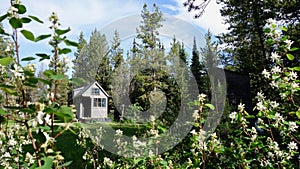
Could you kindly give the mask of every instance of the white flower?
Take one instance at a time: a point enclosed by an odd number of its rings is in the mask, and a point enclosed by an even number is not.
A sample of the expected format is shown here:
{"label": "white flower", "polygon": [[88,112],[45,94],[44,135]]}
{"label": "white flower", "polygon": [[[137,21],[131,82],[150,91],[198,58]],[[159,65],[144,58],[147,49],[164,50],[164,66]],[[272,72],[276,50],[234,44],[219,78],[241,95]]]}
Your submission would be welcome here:
{"label": "white flower", "polygon": [[190,158],[188,158],[188,163],[187,161],[188,165],[192,165],[192,162]]}
{"label": "white flower", "polygon": [[193,120],[197,120],[199,117],[198,110],[195,110],[192,115],[192,117],[195,119]]}
{"label": "white flower", "polygon": [[152,150],[150,148],[149,153],[149,157],[152,157],[154,154]]}
{"label": "white flower", "polygon": [[269,79],[271,74],[270,75],[270,71],[269,73],[265,68],[262,73],[262,74],[265,78]]}
{"label": "white flower", "polygon": [[233,120],[236,118],[237,112],[233,111],[235,112],[232,112],[229,116],[230,119],[231,117],[231,123],[233,123]]}
{"label": "white flower", "polygon": [[275,101],[271,101],[270,104],[272,108],[277,108],[279,105],[280,104]]}
{"label": "white flower", "polygon": [[275,121],[276,119],[276,122],[283,122],[284,120],[282,116],[278,113],[275,113],[274,118]]}
{"label": "white flower", "polygon": [[284,41],[286,44],[287,49],[289,50],[291,46],[294,42],[290,40],[288,40],[288,39]]}
{"label": "white flower", "polygon": [[18,9],[13,6],[9,6],[11,7],[9,8],[7,13],[11,15],[12,14],[15,12],[18,12]]}
{"label": "white flower", "polygon": [[272,25],[276,23],[277,22],[273,19],[271,18],[270,17],[267,21],[268,24]]}
{"label": "white flower", "polygon": [[34,157],[28,152],[27,151],[25,161],[29,163],[29,164],[33,164],[35,161],[34,162]]}
{"label": "white flower", "polygon": [[280,61],[281,56],[277,54],[279,53],[275,52],[272,52],[271,54],[271,58],[272,62],[276,62]]}
{"label": "white flower", "polygon": [[133,134],[132,139],[133,141],[137,141],[137,137],[134,135]]}
{"label": "white flower", "polygon": [[193,129],[190,133],[194,135],[197,135],[197,132]]}
{"label": "white flower", "polygon": [[289,122],[288,124],[290,132],[291,131],[296,131],[296,130],[298,127],[296,123],[294,122]]}
{"label": "white flower", "polygon": [[297,72],[291,71],[293,72],[290,72],[288,76],[289,76],[291,80],[296,80],[298,76],[297,77]]}
{"label": "white flower", "polygon": [[104,162],[103,160],[104,165],[106,165],[110,167],[114,166],[113,165],[113,163],[111,159],[106,157],[104,157]]}
{"label": "white flower", "polygon": [[153,122],[155,121],[155,116],[151,115],[150,116],[150,121]]}
{"label": "white flower", "polygon": [[274,88],[278,88],[279,87],[279,83],[275,81],[272,81],[270,84],[270,85],[274,90]]}
{"label": "white flower", "polygon": [[264,106],[263,101],[262,103],[261,101],[257,103],[256,106],[257,110],[261,111],[265,111],[267,108]]}
{"label": "white flower", "polygon": [[281,73],[281,68],[278,66],[274,66],[271,70],[272,73],[276,74],[277,73]]}
{"label": "white flower", "polygon": [[293,150],[297,150],[298,149],[297,144],[298,143],[296,143],[293,141],[288,144],[288,148],[290,151]]}
{"label": "white flower", "polygon": [[291,85],[292,89],[295,89],[299,87],[299,84],[294,82],[293,81]]}
{"label": "white flower", "polygon": [[50,125],[52,121],[51,122],[51,117],[48,113],[45,118],[44,118],[46,123]]}
{"label": "white flower", "polygon": [[9,140],[8,145],[13,146],[14,146],[18,143],[17,142],[16,140],[12,138],[12,139]]}
{"label": "white flower", "polygon": [[256,97],[257,97],[258,100],[264,100],[265,98],[264,94],[262,92],[258,92]]}
{"label": "white flower", "polygon": [[274,33],[276,38],[280,37],[282,32],[279,30],[275,30],[275,32]]}
{"label": "white flower", "polygon": [[201,93],[198,97],[199,101],[204,101],[206,96],[205,94]]}
{"label": "white flower", "polygon": [[44,132],[43,133],[46,139],[45,143],[44,144],[43,143],[41,147],[45,148],[50,144],[54,143],[55,141],[56,140],[52,137],[50,137],[48,133]]}
{"label": "white flower", "polygon": [[117,131],[116,129],[116,135],[120,135],[119,136],[123,135],[123,130],[122,132],[119,128]]}
{"label": "white flower", "polygon": [[45,113],[41,111],[38,111],[38,113],[37,117],[36,117],[39,124],[42,125],[43,123],[43,117]]}
{"label": "white flower", "polygon": [[241,103],[238,105],[238,109],[240,112],[244,111],[245,107],[245,105]]}

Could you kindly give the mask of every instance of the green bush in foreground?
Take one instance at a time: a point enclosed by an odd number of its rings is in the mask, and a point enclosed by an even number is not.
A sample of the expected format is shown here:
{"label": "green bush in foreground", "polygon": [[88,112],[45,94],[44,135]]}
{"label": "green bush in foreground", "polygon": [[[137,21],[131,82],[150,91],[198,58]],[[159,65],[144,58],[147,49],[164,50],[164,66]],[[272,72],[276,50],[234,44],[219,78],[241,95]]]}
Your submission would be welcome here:
{"label": "green bush in foreground", "polygon": [[[39,23],[44,23],[35,16],[26,15],[26,7],[19,2],[12,0],[11,6],[5,15],[0,16],[1,23],[7,20],[13,31],[11,34],[0,26],[0,33],[6,49],[1,52],[0,61],[0,145],[0,168],[38,168],[42,169],[59,168],[295,168],[299,167],[299,146],[300,142],[299,127],[300,110],[299,105],[299,79],[298,74],[300,67],[285,67],[283,58],[287,57],[290,61],[298,62],[290,52],[298,50],[288,38],[281,33],[287,30],[283,27],[279,27],[270,19],[265,32],[270,37],[266,41],[272,51],[270,58],[273,63],[270,68],[263,71],[262,76],[270,82],[270,88],[279,93],[276,100],[271,100],[261,92],[257,93],[257,101],[255,109],[259,113],[255,116],[251,116],[245,111],[242,102],[238,107],[238,111],[230,113],[229,118],[231,119],[227,138],[213,132],[203,130],[203,126],[208,109],[213,109],[212,105],[206,103],[205,95],[200,95],[199,100],[194,102],[200,108],[192,114],[195,120],[193,129],[183,142],[166,152],[158,155],[158,150],[161,145],[157,138],[166,130],[166,126],[161,126],[154,118],[144,127],[139,130],[129,129],[131,126],[115,126],[116,134],[110,138],[102,137],[107,128],[101,127],[91,130],[74,121],[74,108],[67,106],[64,100],[67,83],[75,83],[75,79],[71,80],[65,75],[67,67],[67,59],[60,56],[70,53],[71,49],[62,47],[61,42],[68,46],[74,46],[78,44],[67,39],[65,35],[70,29],[61,29],[57,16],[53,13],[49,19],[52,24],[50,28],[53,33],[37,36],[22,27],[26,24],[35,21]],[[18,35],[22,35],[29,41],[36,42],[50,38],[49,44],[52,48],[52,55],[41,53],[36,54],[38,58],[32,57],[22,58],[22,62],[28,62],[24,67],[20,61]],[[49,69],[43,72],[44,78],[37,78],[35,66],[29,62],[37,59],[50,59]],[[118,150],[117,154],[109,153],[100,143],[106,139],[111,139]],[[252,127],[249,123],[250,118],[257,118],[257,125]],[[122,135],[127,134],[132,138],[130,142],[122,140]],[[45,87],[42,93],[37,93],[40,84]],[[156,151],[152,151],[149,147],[155,145]],[[148,142],[144,142],[142,138],[150,138]],[[95,132],[92,137],[89,132]]]}

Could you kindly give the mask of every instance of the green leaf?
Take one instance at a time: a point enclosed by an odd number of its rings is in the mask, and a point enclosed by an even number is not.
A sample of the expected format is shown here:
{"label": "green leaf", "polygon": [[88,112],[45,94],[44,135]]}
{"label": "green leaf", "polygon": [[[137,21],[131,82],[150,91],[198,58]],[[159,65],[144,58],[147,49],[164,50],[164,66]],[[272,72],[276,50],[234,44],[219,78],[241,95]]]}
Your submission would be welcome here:
{"label": "green leaf", "polygon": [[216,109],[215,108],[212,104],[206,104],[204,105],[212,110]]}
{"label": "green leaf", "polygon": [[30,23],[31,21],[31,19],[27,17],[23,17],[22,19],[21,17],[21,22],[24,23]]}
{"label": "green leaf", "polygon": [[8,17],[8,14],[7,14],[0,16],[0,22],[1,22]]}
{"label": "green leaf", "polygon": [[294,56],[291,54],[286,54],[288,59],[290,60],[294,60]]}
{"label": "green leaf", "polygon": [[52,169],[54,159],[53,161],[53,158],[49,158],[45,157],[41,159],[44,161],[44,165],[36,168],[37,169]]}
{"label": "green leaf", "polygon": [[292,67],[294,68],[289,68],[289,70],[296,71],[300,71],[300,67]]}
{"label": "green leaf", "polygon": [[290,52],[298,50],[300,48],[294,47],[292,48],[288,51],[292,51]]}
{"label": "green leaf", "polygon": [[300,111],[297,111],[296,114],[298,118],[299,120],[300,118]]}
{"label": "green leaf", "polygon": [[34,41],[35,39],[35,38],[32,32],[31,32],[27,30],[21,30],[21,32],[25,38],[31,41]]}
{"label": "green leaf", "polygon": [[28,17],[36,21],[36,22],[43,23],[43,21],[42,21],[38,18],[34,16],[30,15]]}
{"label": "green leaf", "polygon": [[35,54],[40,57],[41,57],[40,61],[47,59],[50,59],[50,55],[45,54],[41,53],[37,53],[39,54]]}
{"label": "green leaf", "polygon": [[50,78],[54,80],[67,80],[68,78],[68,76],[63,74],[58,74],[60,75],[52,75]]}
{"label": "green leaf", "polygon": [[59,49],[59,54],[67,54],[71,52],[72,52],[72,50],[68,48],[62,48],[64,49]]}
{"label": "green leaf", "polygon": [[21,20],[14,17],[10,19],[9,22],[11,26],[15,29],[20,28],[22,28],[23,25],[21,21],[19,21]]}
{"label": "green leaf", "polygon": [[37,80],[45,84],[51,85],[50,84],[52,83],[49,81],[41,78],[37,78]]}
{"label": "green leaf", "polygon": [[68,40],[64,40],[65,44],[68,46],[72,46],[77,47],[78,45],[78,43],[73,41]]}
{"label": "green leaf", "polygon": [[58,169],[60,167],[66,167],[70,165],[73,161],[69,161],[59,166],[58,165]]}
{"label": "green leaf", "polygon": [[23,61],[31,61],[37,59],[33,57],[26,57],[20,60]]}
{"label": "green leaf", "polygon": [[4,58],[0,58],[0,63],[2,66],[6,66],[10,64],[13,60],[14,59],[10,57],[6,57]]}
{"label": "green leaf", "polygon": [[21,14],[27,13],[25,12],[27,11],[25,6],[21,4],[14,4],[13,6],[18,9],[18,12],[16,13]]}
{"label": "green leaf", "polygon": [[45,70],[43,73],[44,76],[49,77],[55,74],[56,73],[52,70]]}
{"label": "green leaf", "polygon": [[56,34],[61,35],[62,35],[70,31],[71,30],[69,26],[68,28],[64,30],[60,29],[56,29],[55,32]]}
{"label": "green leaf", "polygon": [[70,81],[68,81],[76,86],[79,86],[84,84],[85,82],[85,80],[83,78],[77,77],[75,78],[70,79]]}
{"label": "green leaf", "polygon": [[8,114],[8,112],[2,109],[0,109],[0,115],[4,115]]}
{"label": "green leaf", "polygon": [[2,90],[9,94],[13,95],[17,95],[17,92],[14,90],[7,88],[5,88]]}
{"label": "green leaf", "polygon": [[51,34],[47,34],[45,35],[41,35],[36,38],[35,41],[36,42],[43,40],[47,38],[51,37]]}
{"label": "green leaf", "polygon": [[71,108],[67,106],[60,106],[62,107],[58,107],[60,108],[55,112],[54,113],[59,119],[65,122],[69,122],[75,117],[74,113],[73,113]]}

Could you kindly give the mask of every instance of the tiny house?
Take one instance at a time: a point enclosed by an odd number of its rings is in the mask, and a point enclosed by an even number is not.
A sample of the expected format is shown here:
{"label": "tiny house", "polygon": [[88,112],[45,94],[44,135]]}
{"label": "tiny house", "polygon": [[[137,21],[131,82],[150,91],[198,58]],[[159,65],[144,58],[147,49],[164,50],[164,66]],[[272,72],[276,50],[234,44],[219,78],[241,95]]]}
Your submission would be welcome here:
{"label": "tiny house", "polygon": [[100,121],[105,121],[107,120],[108,110],[108,99],[109,95],[106,92],[97,82],[93,82],[93,83],[77,88],[73,89],[73,104],[75,105],[76,111],[76,115],[79,121],[85,122]]}

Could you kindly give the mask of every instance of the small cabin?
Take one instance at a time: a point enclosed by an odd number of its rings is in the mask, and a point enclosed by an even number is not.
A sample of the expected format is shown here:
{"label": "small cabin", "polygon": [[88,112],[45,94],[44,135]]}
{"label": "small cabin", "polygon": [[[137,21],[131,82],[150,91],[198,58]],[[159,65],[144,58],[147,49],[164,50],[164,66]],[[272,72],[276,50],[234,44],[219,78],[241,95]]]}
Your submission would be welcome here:
{"label": "small cabin", "polygon": [[108,120],[108,99],[109,95],[106,92],[97,82],[93,82],[93,83],[77,88],[73,89],[73,95],[72,99],[76,109],[76,115],[79,121],[84,122],[109,121]]}

